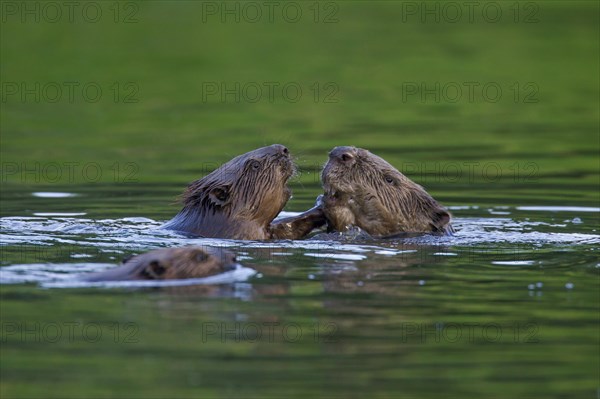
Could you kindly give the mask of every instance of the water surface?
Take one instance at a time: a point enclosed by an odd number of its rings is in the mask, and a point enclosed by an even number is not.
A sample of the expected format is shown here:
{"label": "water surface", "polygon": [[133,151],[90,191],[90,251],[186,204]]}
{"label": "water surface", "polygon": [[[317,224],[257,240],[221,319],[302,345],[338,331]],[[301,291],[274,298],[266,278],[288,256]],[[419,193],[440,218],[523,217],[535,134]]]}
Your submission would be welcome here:
{"label": "water surface", "polygon": [[[54,102],[7,96],[0,107],[1,152],[0,253],[0,397],[9,398],[357,397],[590,398],[598,396],[600,229],[598,3],[586,2],[494,2],[503,12],[501,20],[448,23],[405,14],[408,2],[338,2],[337,23],[314,23],[310,2],[305,2],[302,22],[221,23],[218,18],[203,22],[203,2],[140,2],[135,23],[115,23],[109,1],[100,22],[22,22],[18,15],[0,26],[1,82],[98,84],[106,94],[96,103],[78,97]],[[174,202],[185,186],[240,153],[275,142],[287,145],[302,172],[290,182],[294,195],[285,212],[308,210],[320,192],[319,172],[332,146],[355,145],[372,150],[420,184],[453,212],[457,233],[452,237],[425,236],[377,241],[355,232],[344,235],[318,235],[307,240],[262,242],[186,238],[158,227],[179,211]],[[90,285],[73,282],[80,274],[114,267],[125,257],[153,249],[193,244],[228,247],[244,267],[214,280],[201,280],[184,286],[120,284]],[[298,83],[305,93],[297,102],[264,98],[256,102],[202,96],[207,82],[231,86],[253,82]],[[503,95],[493,102],[478,90],[473,99],[407,95],[407,85],[465,85],[464,81],[501,87]],[[115,101],[113,87],[137,86],[136,102]],[[331,103],[323,101],[329,91],[312,91],[328,84],[338,89]]]}

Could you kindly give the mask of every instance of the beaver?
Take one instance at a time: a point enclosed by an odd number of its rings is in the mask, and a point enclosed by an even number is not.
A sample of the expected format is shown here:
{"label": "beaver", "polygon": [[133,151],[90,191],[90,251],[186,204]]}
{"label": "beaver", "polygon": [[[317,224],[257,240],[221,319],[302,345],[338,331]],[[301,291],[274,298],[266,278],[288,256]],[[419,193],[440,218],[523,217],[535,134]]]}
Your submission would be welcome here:
{"label": "beaver", "polygon": [[383,159],[364,149],[347,146],[333,148],[329,155],[329,159],[322,172],[322,178],[324,193],[320,200],[322,208],[326,216],[329,230],[343,231],[352,226],[356,226],[373,236],[390,236],[408,233],[432,233],[451,234],[453,230],[451,224],[451,214],[428,194],[424,188],[412,181]]}
{"label": "beaver", "polygon": [[183,208],[174,218],[162,227],[203,237],[249,240],[280,239],[298,239],[304,237],[317,227],[323,226],[326,222],[322,209],[317,206],[297,216],[280,219],[274,222],[272,221],[281,211],[291,196],[291,191],[287,186],[287,181],[295,172],[295,166],[286,147],[277,143],[237,156],[206,176],[190,184],[181,197]]}
{"label": "beaver", "polygon": [[82,281],[91,282],[137,280],[166,280],[177,279],[200,278],[221,273],[235,269],[237,265],[235,255],[227,250],[201,246],[189,246],[177,248],[166,248],[155,250],[132,257],[123,261],[121,266],[105,271],[81,277]]}

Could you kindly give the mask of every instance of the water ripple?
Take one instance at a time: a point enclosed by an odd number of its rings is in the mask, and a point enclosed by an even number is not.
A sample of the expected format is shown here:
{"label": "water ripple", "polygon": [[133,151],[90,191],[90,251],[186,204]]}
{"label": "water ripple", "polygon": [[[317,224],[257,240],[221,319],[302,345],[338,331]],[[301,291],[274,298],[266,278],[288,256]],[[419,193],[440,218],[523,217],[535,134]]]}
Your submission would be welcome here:
{"label": "water ripple", "polygon": [[[589,216],[572,214],[565,220],[555,221],[555,216],[531,219],[531,214],[519,217],[520,210],[555,212],[559,209],[566,212],[588,212],[592,208],[566,207],[516,207],[509,210],[517,215],[508,216],[455,218],[454,224],[457,231],[453,236],[424,235],[389,239],[375,239],[356,229],[348,233],[320,234],[305,240],[249,241],[203,238],[193,238],[161,229],[162,222],[140,217],[95,220],[89,218],[60,216],[12,217],[0,218],[0,247],[3,252],[2,263],[7,264],[0,269],[0,283],[39,283],[47,287],[90,286],[89,283],[73,282],[73,276],[88,271],[97,271],[115,265],[102,262],[105,258],[93,259],[100,254],[109,254],[108,262],[118,262],[125,254],[138,253],[157,248],[191,245],[203,245],[232,248],[240,260],[254,262],[288,256],[298,254],[330,265],[363,262],[400,262],[425,251],[436,258],[459,258],[469,252],[483,253],[487,250],[517,247],[522,254],[529,254],[545,247],[555,250],[572,248],[591,254],[600,243],[600,235],[590,233]],[[74,263],[49,262],[46,254],[32,261],[30,254],[31,249],[63,249],[68,251],[67,259],[73,259]],[[515,259],[497,256],[488,264],[515,267],[530,267],[537,264],[535,257]],[[251,277],[249,269],[235,275],[220,277],[214,280],[191,281],[173,284],[214,284],[238,282]],[[157,283],[126,282],[116,284],[103,282],[100,286],[144,286]],[[17,255],[26,256],[26,261],[13,261]],[[83,257],[97,263],[81,263]],[[286,212],[279,216],[291,216],[297,213]],[[506,211],[506,206],[493,208]],[[582,225],[588,229],[581,233]]]}

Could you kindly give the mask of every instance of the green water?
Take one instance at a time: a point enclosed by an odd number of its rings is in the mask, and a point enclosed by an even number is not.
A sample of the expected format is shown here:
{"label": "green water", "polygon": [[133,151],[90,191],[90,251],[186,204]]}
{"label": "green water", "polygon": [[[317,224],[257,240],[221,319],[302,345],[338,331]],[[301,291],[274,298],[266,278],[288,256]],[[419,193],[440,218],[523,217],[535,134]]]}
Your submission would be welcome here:
{"label": "green water", "polygon": [[[599,391],[599,150],[599,10],[597,2],[481,2],[470,21],[467,8],[459,2],[463,18],[454,24],[452,10],[438,2],[293,2],[303,12],[297,23],[288,21],[278,12],[255,23],[246,3],[229,2],[227,7],[240,7],[240,18],[210,14],[226,3],[149,1],[138,3],[96,2],[103,15],[93,23],[76,8],[71,23],[64,8],[59,22],[38,2],[40,17],[19,14],[22,2],[3,2],[0,33],[1,129],[1,274],[0,297],[0,397],[5,398],[58,397],[484,397],[595,398]],[[290,184],[295,194],[285,210],[292,213],[309,208],[320,191],[319,172],[334,145],[357,145],[381,155],[451,208],[458,232],[453,238],[420,237],[401,241],[364,241],[345,238],[269,243],[191,240],[156,229],[179,210],[174,201],[185,185],[238,154],[275,142],[287,145],[302,171]],[[51,288],[45,283],[107,266],[126,256],[157,247],[204,243],[229,247],[256,276],[229,284],[172,288]],[[437,15],[422,14],[425,5],[440,9]],[[43,192],[72,194],[54,199]]]}

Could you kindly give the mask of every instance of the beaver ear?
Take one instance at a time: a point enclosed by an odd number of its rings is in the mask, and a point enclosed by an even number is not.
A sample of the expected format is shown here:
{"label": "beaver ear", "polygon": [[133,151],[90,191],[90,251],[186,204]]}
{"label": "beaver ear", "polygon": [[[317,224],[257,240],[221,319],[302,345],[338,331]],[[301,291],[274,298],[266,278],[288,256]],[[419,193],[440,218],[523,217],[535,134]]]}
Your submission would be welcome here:
{"label": "beaver ear", "polygon": [[210,200],[215,204],[221,206],[227,203],[227,202],[229,198],[229,187],[225,186],[219,186],[221,187],[216,187],[210,190],[209,195]]}

